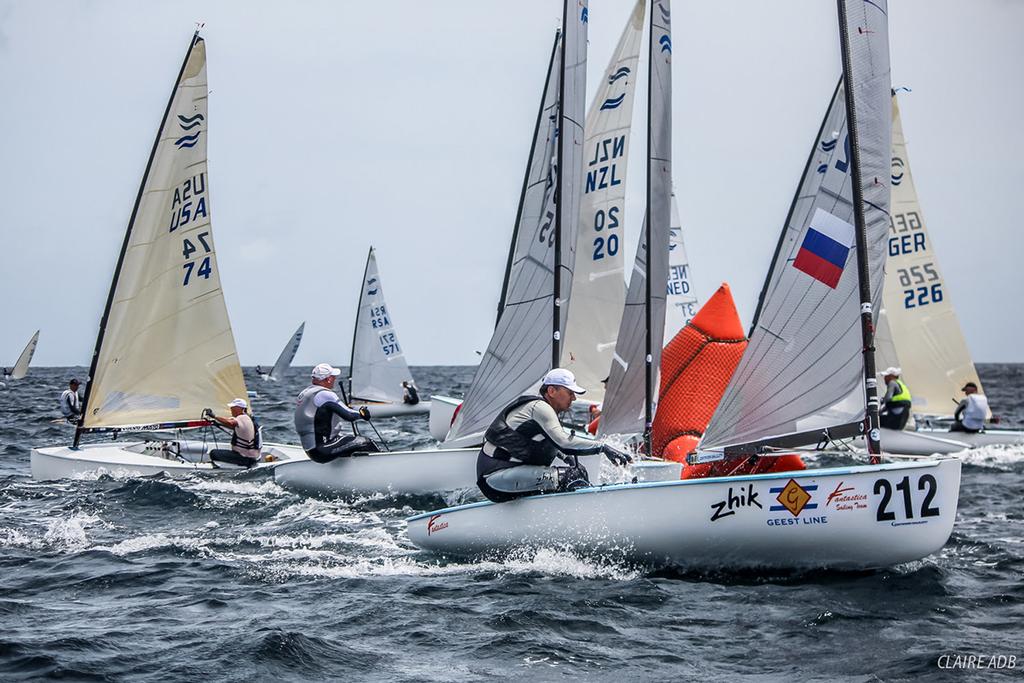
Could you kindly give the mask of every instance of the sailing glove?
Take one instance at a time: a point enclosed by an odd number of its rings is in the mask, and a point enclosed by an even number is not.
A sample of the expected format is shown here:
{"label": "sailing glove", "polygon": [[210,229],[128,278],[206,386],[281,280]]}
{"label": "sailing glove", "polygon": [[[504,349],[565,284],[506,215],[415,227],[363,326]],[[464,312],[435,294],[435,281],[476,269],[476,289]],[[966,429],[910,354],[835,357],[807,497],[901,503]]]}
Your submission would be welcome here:
{"label": "sailing glove", "polygon": [[358,411],[360,416],[363,420],[369,421],[371,418],[369,410],[366,406],[361,406]]}
{"label": "sailing glove", "polygon": [[202,417],[212,420],[215,416],[213,410],[209,408],[205,408],[202,413]]}
{"label": "sailing glove", "polygon": [[602,444],[601,451],[612,463],[621,466],[625,466],[632,462],[632,457],[628,454],[606,444]]}

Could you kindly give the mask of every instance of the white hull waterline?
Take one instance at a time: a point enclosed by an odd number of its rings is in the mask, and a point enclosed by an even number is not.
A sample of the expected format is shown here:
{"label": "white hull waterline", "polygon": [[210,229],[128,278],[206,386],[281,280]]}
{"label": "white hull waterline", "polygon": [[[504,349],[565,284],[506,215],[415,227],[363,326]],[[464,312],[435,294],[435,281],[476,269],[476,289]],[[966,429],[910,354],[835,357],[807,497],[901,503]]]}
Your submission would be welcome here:
{"label": "white hull waterline", "polygon": [[[923,428],[915,430],[894,430],[881,428],[881,440],[886,453],[918,456],[963,454],[973,448],[997,445],[1024,445],[1024,432],[1011,430],[988,430],[974,434],[962,432],[951,432],[946,430]],[[855,446],[861,450],[865,449],[863,438],[858,437],[854,442]]]}
{"label": "white hull waterline", "polygon": [[475,503],[418,515],[407,519],[409,539],[420,549],[439,554],[468,558],[497,556],[522,549],[551,548],[604,559],[697,570],[737,570],[757,568],[858,570],[885,567],[926,557],[940,549],[948,540],[956,516],[961,463],[953,459],[920,463],[900,463],[737,477],[614,486],[530,497],[506,503]]}
{"label": "white hull waterline", "polygon": [[353,409],[357,410],[361,407],[365,406],[369,411],[372,418],[398,417],[402,416],[426,414],[431,411],[431,401],[421,401],[414,405],[395,402],[367,402],[358,400],[354,400],[350,405]]}
{"label": "white hull waterline", "polygon": [[31,449],[31,474],[34,480],[48,481],[92,474],[108,474],[112,476],[147,476],[161,474],[184,476],[195,473],[232,474],[244,471],[271,469],[283,463],[309,459],[300,448],[278,444],[267,444],[263,447],[264,461],[249,469],[220,462],[214,467],[206,454],[213,445],[195,441],[139,441],[87,444],[75,449],[68,447],[48,447]]}
{"label": "white hull waterline", "polygon": [[[284,463],[274,469],[275,481],[281,486],[302,492],[332,495],[357,493],[364,494],[424,495],[448,493],[476,489],[476,465],[479,448],[374,453],[342,458],[323,464],[311,461]],[[615,481],[628,481],[635,477],[640,481],[673,481],[679,479],[681,464],[669,461],[644,461],[625,469],[612,466],[600,455],[580,457],[580,462],[587,468],[592,480]]]}

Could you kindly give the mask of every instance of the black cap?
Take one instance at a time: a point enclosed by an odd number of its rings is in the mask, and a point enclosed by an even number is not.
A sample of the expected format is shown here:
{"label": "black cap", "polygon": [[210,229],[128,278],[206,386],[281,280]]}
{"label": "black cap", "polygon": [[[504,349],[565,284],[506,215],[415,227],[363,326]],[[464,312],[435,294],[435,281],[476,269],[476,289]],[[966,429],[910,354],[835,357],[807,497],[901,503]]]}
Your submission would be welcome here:
{"label": "black cap", "polygon": [[976,390],[978,389],[977,384],[973,382],[968,382],[962,387],[961,391],[964,391],[969,388],[972,388]]}
{"label": "black cap", "polygon": [[80,381],[76,378],[72,378],[69,382],[69,384],[73,384],[72,383],[76,384],[80,384]]}

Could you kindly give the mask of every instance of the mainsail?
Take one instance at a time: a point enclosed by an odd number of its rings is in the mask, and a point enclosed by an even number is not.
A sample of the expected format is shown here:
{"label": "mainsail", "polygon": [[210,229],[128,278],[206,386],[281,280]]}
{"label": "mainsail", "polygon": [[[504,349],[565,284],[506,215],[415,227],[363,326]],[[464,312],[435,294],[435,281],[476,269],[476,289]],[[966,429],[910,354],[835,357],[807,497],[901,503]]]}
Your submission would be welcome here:
{"label": "mainsail", "polygon": [[350,395],[353,400],[392,402],[401,403],[403,397],[402,382],[412,379],[403,351],[398,341],[389,311],[384,300],[382,284],[373,246],[369,251],[362,281],[354,332],[350,366]]}
{"label": "mainsail", "polygon": [[602,434],[648,432],[657,399],[661,353],[663,345],[668,274],[671,214],[671,41],[669,0],[656,0],[651,13],[649,52],[647,214],[627,295],[599,428]]}
{"label": "mainsail", "polygon": [[39,333],[38,329],[32,337],[18,358],[10,373],[10,379],[19,380],[25,377],[27,373],[33,356],[38,343]]}
{"label": "mainsail", "polygon": [[[888,101],[890,86],[887,17],[885,0],[841,0],[840,9],[845,77],[851,80],[848,94],[840,81],[815,142],[781,236],[752,327],[749,345],[704,436],[702,448],[712,450],[730,447],[739,450],[765,445],[799,445],[818,442],[826,429],[834,435],[857,433],[865,413],[865,361],[861,314],[861,287],[869,286],[874,304],[865,310],[877,312],[881,294],[888,231],[891,124]],[[860,281],[855,246],[857,239],[853,162],[857,156],[860,162],[865,257],[868,282]],[[847,101],[854,102],[855,136],[848,135]]]}
{"label": "mainsail", "polygon": [[604,388],[601,382],[608,374],[624,304],[622,240],[626,214],[625,207],[626,177],[637,70],[644,20],[646,0],[638,0],[628,20],[587,115],[585,133],[585,181],[580,212],[576,263],[561,361],[561,365],[573,371],[579,384],[587,389],[586,398],[599,403],[603,400]]}
{"label": "mainsail", "polygon": [[291,364],[298,350],[304,331],[304,321],[297,329],[281,352],[270,373],[269,377],[273,379],[280,379],[284,372]]}
{"label": "mainsail", "polygon": [[691,321],[698,311],[698,301],[692,286],[689,264],[684,241],[676,196],[674,191],[671,198],[671,214],[669,256],[669,270],[667,286],[667,297],[663,348],[686,325]]}
{"label": "mainsail", "polygon": [[913,394],[913,412],[930,415],[952,415],[953,398],[959,396],[961,387],[970,380],[981,386],[929,237],[911,173],[896,95],[892,99],[892,206],[884,294],[884,310],[891,336],[891,351],[877,344],[879,365],[899,366]]}
{"label": "mainsail", "polygon": [[92,361],[81,426],[76,433],[76,443],[81,431],[115,428],[180,425],[199,420],[204,407],[221,405],[247,394],[221,287],[212,230],[207,161],[208,112],[205,42],[196,33],[192,39],[155,140],[118,260]]}
{"label": "mainsail", "polygon": [[545,86],[514,237],[514,243],[502,297],[498,323],[446,441],[483,433],[500,409],[517,396],[532,390],[557,358],[568,306],[561,305],[570,296],[582,186],[582,157],[588,9],[585,1],[573,4],[572,14],[568,0],[565,4],[565,31],[557,38]]}

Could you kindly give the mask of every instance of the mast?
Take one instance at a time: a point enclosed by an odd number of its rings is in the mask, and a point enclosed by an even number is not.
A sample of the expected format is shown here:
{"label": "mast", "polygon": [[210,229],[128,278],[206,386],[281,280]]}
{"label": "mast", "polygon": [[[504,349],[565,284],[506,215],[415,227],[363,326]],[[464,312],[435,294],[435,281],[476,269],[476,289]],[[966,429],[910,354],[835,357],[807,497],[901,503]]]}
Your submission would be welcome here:
{"label": "mast", "polygon": [[523,209],[530,182],[530,175],[532,170],[532,162],[536,147],[539,130],[543,117],[545,98],[547,91],[561,31],[556,30],[547,72],[540,102],[522,187],[521,196],[519,202],[507,259],[505,274],[500,295],[495,323],[496,328],[504,310],[512,267],[515,259],[515,255]]}
{"label": "mast", "polygon": [[[560,55],[560,70],[557,127],[556,125],[557,145],[556,163],[558,176],[555,191],[554,259],[552,315],[552,355],[551,368],[559,367],[561,350],[560,309],[561,283],[562,214],[562,203],[565,196],[565,170],[563,165],[564,147],[567,130],[565,124],[566,42],[562,40]],[[563,26],[568,27],[569,16],[569,0],[563,0]]]}
{"label": "mast", "polygon": [[[115,292],[129,244],[136,218],[154,159],[173,103],[183,75],[193,50],[199,39],[199,29],[193,35],[166,106],[161,122],[158,128],[126,230],[98,331],[97,340],[91,360],[82,407],[82,421],[87,413],[92,386],[102,344],[112,305]],[[84,431],[80,422],[76,427],[72,448],[77,449]]]}
{"label": "mast", "polygon": [[364,269],[364,274],[360,286],[356,312],[354,320],[352,342],[350,353],[349,373],[348,374],[349,392],[352,392],[352,382],[354,363],[354,357],[359,324],[359,318],[365,289],[367,285],[366,281],[370,260],[373,255],[374,247],[371,245],[369,249]]}
{"label": "mast", "polygon": [[[801,177],[801,181],[797,186],[772,259],[771,263],[777,262],[783,248],[800,195],[800,191],[803,180],[807,175],[813,162],[817,147],[817,141],[822,139],[831,109],[831,103],[824,115],[814,144],[811,148]],[[748,338],[752,335],[757,326],[765,299],[773,276],[773,272],[770,268],[759,295],[757,305],[747,334]],[[842,75],[837,83],[830,103],[834,100],[843,83]]]}
{"label": "mast", "polygon": [[856,122],[855,97],[852,82],[852,68],[848,30],[848,18],[844,0],[837,0],[840,31],[844,94],[847,112],[847,127],[850,143],[852,188],[854,209],[858,281],[861,306],[861,326],[863,346],[863,362],[866,400],[865,431],[864,435],[871,464],[880,463],[881,446],[879,440],[879,402],[877,394],[877,379],[875,375],[873,310],[867,249],[867,239],[861,171],[859,132]]}
{"label": "mast", "polygon": [[653,98],[655,49],[654,30],[655,10],[653,0],[649,20],[649,52],[647,118],[647,150],[644,240],[647,247],[645,258],[645,365],[644,438],[645,452],[652,456],[653,391],[652,335],[651,331],[652,317],[651,261],[652,245],[652,180],[651,165],[653,145],[652,127],[653,123],[652,102]]}

